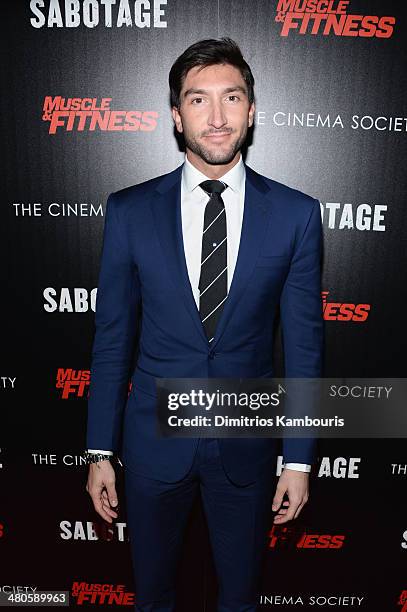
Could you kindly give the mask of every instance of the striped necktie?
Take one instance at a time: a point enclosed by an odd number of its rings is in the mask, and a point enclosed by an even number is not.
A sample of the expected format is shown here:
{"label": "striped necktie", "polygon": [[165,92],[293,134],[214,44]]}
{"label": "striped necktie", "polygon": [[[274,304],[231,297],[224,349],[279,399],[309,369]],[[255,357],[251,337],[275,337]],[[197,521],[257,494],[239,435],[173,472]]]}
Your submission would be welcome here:
{"label": "striped necktie", "polygon": [[200,315],[209,342],[213,341],[217,322],[221,314],[227,295],[227,237],[226,214],[221,194],[228,186],[219,180],[207,180],[199,185],[210,196],[205,209],[200,276],[198,288],[200,293],[199,304]]}

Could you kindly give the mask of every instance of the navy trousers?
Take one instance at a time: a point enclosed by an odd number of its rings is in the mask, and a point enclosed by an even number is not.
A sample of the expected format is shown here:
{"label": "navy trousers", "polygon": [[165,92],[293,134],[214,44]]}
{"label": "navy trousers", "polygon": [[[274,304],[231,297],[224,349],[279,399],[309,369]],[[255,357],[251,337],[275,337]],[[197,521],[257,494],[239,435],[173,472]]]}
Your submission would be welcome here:
{"label": "navy trousers", "polygon": [[168,483],[144,477],[125,468],[125,488],[128,525],[135,580],[136,596],[135,610],[139,612],[173,612],[175,608],[175,584],[177,565],[185,526],[195,496],[200,488],[205,516],[207,521],[219,588],[217,612],[253,612],[258,609],[259,586],[263,557],[266,547],[272,497],[272,469],[264,471],[254,483],[244,486],[237,486],[229,480],[222,466],[217,438],[200,438],[191,470],[183,479],[174,483]]}

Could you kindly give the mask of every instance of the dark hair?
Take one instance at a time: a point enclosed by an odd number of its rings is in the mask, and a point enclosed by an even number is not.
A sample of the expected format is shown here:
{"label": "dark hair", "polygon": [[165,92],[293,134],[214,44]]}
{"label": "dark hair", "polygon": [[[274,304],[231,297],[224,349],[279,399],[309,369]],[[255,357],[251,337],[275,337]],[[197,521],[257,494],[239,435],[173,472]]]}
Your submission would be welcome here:
{"label": "dark hair", "polygon": [[251,104],[254,100],[254,78],[251,70],[244,58],[238,45],[230,38],[224,37],[218,40],[216,39],[206,39],[198,41],[186,49],[176,60],[172,66],[169,75],[169,81],[171,102],[171,106],[180,107],[180,94],[187,72],[198,65],[204,67],[217,64],[229,64],[239,69],[244,80],[247,86],[248,94],[248,99]]}

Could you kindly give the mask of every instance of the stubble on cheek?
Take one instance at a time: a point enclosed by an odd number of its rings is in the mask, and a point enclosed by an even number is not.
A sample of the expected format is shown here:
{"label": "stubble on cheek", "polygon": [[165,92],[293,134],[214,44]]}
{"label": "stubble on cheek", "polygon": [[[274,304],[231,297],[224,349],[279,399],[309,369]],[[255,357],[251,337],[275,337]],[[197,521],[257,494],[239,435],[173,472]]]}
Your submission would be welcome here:
{"label": "stubble on cheek", "polygon": [[[235,137],[233,128],[225,128],[224,130],[220,129],[218,130],[210,129],[199,132],[199,135],[191,135],[188,131],[184,129],[184,138],[186,146],[205,161],[206,163],[219,164],[229,163],[241,148],[247,136],[247,129],[243,131],[240,137]],[[233,135],[226,139],[230,142],[218,143],[214,142],[211,144],[205,142],[205,136],[210,134],[218,132],[226,131]]]}

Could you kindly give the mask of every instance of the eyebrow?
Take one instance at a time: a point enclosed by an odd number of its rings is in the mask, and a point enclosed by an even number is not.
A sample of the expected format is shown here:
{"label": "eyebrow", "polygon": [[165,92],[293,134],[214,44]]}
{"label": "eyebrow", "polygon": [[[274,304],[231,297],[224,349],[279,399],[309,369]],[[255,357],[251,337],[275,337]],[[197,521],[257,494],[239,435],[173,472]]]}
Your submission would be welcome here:
{"label": "eyebrow", "polygon": [[[232,86],[227,88],[222,91],[222,95],[225,94],[239,91],[240,92],[246,95],[247,95],[247,90],[243,87],[239,85],[235,85],[237,86]],[[187,90],[186,90],[184,94],[184,98],[185,98],[190,95],[192,95],[199,94],[204,95],[208,94],[208,90],[191,88]]]}

